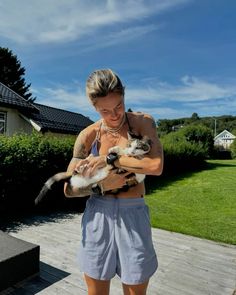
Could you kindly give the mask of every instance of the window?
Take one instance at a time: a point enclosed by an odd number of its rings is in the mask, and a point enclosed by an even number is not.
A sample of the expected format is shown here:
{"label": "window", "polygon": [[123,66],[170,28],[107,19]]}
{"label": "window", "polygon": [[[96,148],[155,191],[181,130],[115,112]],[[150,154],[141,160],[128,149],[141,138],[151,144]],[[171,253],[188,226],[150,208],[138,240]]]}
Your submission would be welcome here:
{"label": "window", "polygon": [[0,134],[5,134],[6,130],[6,114],[5,112],[1,112],[0,110]]}

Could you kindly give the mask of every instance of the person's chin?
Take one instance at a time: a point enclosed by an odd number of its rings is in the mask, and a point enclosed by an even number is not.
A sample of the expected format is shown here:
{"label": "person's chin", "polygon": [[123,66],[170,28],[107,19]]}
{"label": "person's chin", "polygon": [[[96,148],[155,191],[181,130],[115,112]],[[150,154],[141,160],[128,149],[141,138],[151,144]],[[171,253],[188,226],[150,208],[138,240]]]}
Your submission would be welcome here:
{"label": "person's chin", "polygon": [[112,128],[114,128],[119,127],[119,126],[121,123],[121,119],[117,119],[119,120],[114,120],[110,121],[110,124]]}

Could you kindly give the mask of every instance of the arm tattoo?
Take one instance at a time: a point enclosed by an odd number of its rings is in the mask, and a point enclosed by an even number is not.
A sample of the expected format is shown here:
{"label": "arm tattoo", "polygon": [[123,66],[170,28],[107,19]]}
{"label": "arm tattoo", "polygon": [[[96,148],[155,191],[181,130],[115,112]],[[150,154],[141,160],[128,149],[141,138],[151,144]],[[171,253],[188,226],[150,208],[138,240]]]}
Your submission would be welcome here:
{"label": "arm tattoo", "polygon": [[74,153],[74,158],[77,158],[84,159],[88,156],[87,155],[86,149],[84,144],[79,144],[75,146]]}

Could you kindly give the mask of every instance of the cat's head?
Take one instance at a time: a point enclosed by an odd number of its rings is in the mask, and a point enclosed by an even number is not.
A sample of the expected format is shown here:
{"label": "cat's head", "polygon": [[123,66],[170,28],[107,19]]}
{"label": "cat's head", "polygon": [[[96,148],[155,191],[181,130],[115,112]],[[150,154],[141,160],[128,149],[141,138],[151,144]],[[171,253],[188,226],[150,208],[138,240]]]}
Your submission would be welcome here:
{"label": "cat's head", "polygon": [[141,136],[130,135],[128,132],[128,139],[127,146],[133,155],[140,156],[138,155],[143,155],[149,152],[151,148],[151,141],[147,136],[139,137]]}

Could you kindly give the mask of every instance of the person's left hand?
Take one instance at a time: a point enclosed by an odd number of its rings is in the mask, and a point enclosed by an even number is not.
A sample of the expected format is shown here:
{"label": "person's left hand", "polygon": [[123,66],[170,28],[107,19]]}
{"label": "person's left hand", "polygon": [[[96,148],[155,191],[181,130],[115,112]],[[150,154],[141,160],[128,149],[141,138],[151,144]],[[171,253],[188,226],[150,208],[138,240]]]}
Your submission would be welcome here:
{"label": "person's left hand", "polygon": [[107,165],[105,156],[97,156],[89,155],[87,158],[79,162],[79,165],[75,167],[75,171],[76,171],[85,177],[90,177],[94,175],[98,169],[105,167]]}

